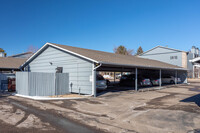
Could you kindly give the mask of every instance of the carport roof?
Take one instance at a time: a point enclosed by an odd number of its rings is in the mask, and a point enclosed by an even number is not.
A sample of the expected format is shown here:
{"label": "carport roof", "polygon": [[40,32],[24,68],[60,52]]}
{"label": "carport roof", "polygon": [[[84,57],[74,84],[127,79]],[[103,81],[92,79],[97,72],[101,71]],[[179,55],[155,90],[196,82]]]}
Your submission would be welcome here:
{"label": "carport roof", "polygon": [[70,53],[83,58],[91,61],[96,63],[100,63],[103,65],[107,65],[120,66],[124,67],[125,66],[134,67],[153,68],[160,69],[158,68],[167,69],[168,69],[187,70],[183,68],[178,66],[177,66],[154,60],[148,59],[143,58],[134,56],[127,55],[123,55],[112,53],[94,50],[82,48],[75,47],[64,45],[57,44],[53,43],[46,43],[42,48],[31,57],[27,60],[27,61],[23,66],[33,59],[32,58],[36,57],[36,55],[41,52],[43,48],[47,46],[51,46],[56,48]]}
{"label": "carport roof", "polygon": [[19,68],[21,65],[22,64],[27,60],[25,59],[18,58],[8,57],[0,57],[0,69],[19,69]]}
{"label": "carport roof", "polygon": [[59,47],[73,52],[89,58],[103,64],[108,64],[113,65],[111,64],[118,65],[123,65],[127,66],[128,65],[132,66],[145,67],[161,68],[182,69],[181,67],[173,65],[158,61],[149,59],[147,59],[139,57],[127,55],[123,55],[112,53],[100,51],[88,49],[81,48],[64,45],[56,44],[54,43],[50,43],[52,44]]}

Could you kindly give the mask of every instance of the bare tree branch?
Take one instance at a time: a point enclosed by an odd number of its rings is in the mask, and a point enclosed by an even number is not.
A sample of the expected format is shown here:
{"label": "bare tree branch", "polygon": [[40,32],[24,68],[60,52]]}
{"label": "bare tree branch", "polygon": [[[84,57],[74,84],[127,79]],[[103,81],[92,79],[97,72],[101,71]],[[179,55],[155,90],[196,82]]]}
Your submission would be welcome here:
{"label": "bare tree branch", "polygon": [[35,53],[38,49],[38,48],[32,45],[30,45],[27,50],[27,52],[31,52]]}
{"label": "bare tree branch", "polygon": [[114,53],[118,54],[127,55],[133,55],[134,54],[134,50],[132,49],[127,49],[125,46],[121,45],[117,47],[116,47],[113,49]]}

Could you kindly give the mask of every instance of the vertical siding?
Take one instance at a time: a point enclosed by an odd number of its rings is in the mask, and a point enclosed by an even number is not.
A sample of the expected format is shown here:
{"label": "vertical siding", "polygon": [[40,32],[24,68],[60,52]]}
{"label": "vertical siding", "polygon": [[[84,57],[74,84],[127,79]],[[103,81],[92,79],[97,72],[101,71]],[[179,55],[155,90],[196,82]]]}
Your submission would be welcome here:
{"label": "vertical siding", "polygon": [[[141,57],[151,59],[156,60],[167,63],[174,65],[176,65],[182,67],[182,52],[180,52],[173,50],[163,48],[157,47],[159,48],[153,49],[153,50],[146,53],[140,56]],[[177,56],[177,59],[170,59],[170,56]]]}
{"label": "vertical siding", "polygon": [[[81,58],[70,54],[66,52],[60,50],[50,46],[45,50],[29,64],[29,68],[30,72],[40,72],[55,73],[57,67],[63,67],[63,73],[69,73],[69,80],[68,87],[70,87],[70,92],[73,91],[71,92],[79,93],[79,88],[82,94],[92,94],[92,81],[91,83],[90,78],[92,75],[92,63]],[[51,62],[52,64],[52,65],[50,64]]]}
{"label": "vertical siding", "polygon": [[69,86],[69,74],[67,73],[56,73],[56,93],[55,91],[56,95],[60,95],[69,93],[69,89],[68,84]]}
{"label": "vertical siding", "polygon": [[17,94],[25,95],[29,95],[28,79],[28,73],[26,72],[16,72],[16,90]]}
{"label": "vertical siding", "polygon": [[29,95],[32,96],[50,96],[55,95],[55,77],[54,73],[40,73],[36,72],[34,73],[29,73],[28,76],[29,82],[28,80],[29,84],[28,82],[29,88]]}
{"label": "vertical siding", "polygon": [[69,74],[67,73],[62,73],[58,74],[52,73],[31,72],[17,72],[16,75],[16,90],[18,94],[30,96],[48,96],[57,95],[61,95],[69,93],[69,86],[68,88],[69,80]]}

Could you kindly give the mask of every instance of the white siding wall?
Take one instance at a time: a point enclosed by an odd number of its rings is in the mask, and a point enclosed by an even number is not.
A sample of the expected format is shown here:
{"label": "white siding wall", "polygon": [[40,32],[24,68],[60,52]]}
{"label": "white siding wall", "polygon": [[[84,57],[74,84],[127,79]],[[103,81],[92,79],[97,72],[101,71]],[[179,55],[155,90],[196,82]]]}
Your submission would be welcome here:
{"label": "white siding wall", "polygon": [[[80,90],[80,92],[86,94],[92,94],[92,82],[90,81],[90,77],[92,77],[92,63],[83,59],[65,52],[50,46],[44,51],[29,64],[29,68],[30,72],[44,72],[55,73],[57,67],[63,67],[63,73],[69,73],[69,90],[76,93],[79,93],[79,88]],[[52,62],[52,65],[49,63]],[[71,86],[72,83],[72,88]]]}
{"label": "white siding wall", "polygon": [[[179,52],[177,51],[164,48],[163,48],[157,47],[159,48],[153,49],[153,50],[146,53],[140,56],[141,57],[150,59],[157,60],[163,62],[170,63],[168,64],[176,65],[182,67],[182,52]],[[178,58],[176,59],[170,59],[171,56],[175,56]]]}

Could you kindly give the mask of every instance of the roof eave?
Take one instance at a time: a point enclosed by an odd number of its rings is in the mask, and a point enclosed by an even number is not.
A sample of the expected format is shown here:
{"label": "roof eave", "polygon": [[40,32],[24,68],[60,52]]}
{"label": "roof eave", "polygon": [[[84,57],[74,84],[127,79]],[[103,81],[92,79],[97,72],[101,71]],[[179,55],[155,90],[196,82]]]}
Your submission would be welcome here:
{"label": "roof eave", "polygon": [[101,63],[103,66],[103,64],[108,65],[124,66],[131,67],[138,68],[136,67],[141,68],[146,68],[159,69],[172,70],[181,70],[186,71],[189,69],[181,68],[173,68],[161,67],[147,66],[136,65],[122,64],[114,63],[102,62],[98,62]]}
{"label": "roof eave", "polygon": [[8,68],[0,67],[0,69],[4,69],[15,70],[20,70],[20,68]]}
{"label": "roof eave", "polygon": [[139,56],[143,56],[142,55],[147,53],[159,47],[162,48],[168,49],[180,52],[183,52],[188,53],[185,51],[179,50],[171,48],[158,45],[158,46],[155,47],[147,51],[140,54],[139,55]]}

